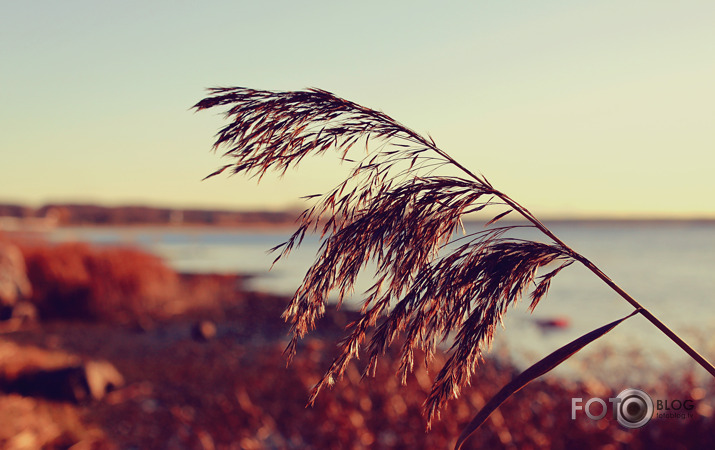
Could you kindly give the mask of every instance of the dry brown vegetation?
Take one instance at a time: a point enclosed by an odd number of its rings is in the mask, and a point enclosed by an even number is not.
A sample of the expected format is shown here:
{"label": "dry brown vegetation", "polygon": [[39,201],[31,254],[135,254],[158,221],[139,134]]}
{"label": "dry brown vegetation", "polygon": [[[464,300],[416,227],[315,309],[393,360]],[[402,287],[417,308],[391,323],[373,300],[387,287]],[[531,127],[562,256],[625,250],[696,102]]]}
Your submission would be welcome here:
{"label": "dry brown vegetation", "polygon": [[43,318],[65,318],[120,321],[126,321],[140,317],[150,317],[165,314],[168,303],[178,295],[179,277],[157,257],[137,249],[117,247],[93,247],[85,243],[67,243],[56,245],[35,243],[22,245],[29,278],[34,289],[32,301],[38,306]]}
{"label": "dry brown vegetation", "polygon": [[[490,358],[478,368],[479,382],[447,406],[428,433],[421,406],[430,392],[433,374],[419,362],[404,387],[394,373],[400,364],[399,355],[390,350],[371,381],[360,381],[364,365],[359,361],[348,364],[345,379],[306,408],[310,388],[317,382],[335,354],[335,348],[325,344],[326,338],[335,338],[351,318],[349,314],[329,312],[320,325],[324,335],[304,340],[290,368],[286,368],[282,352],[287,341],[285,325],[275,318],[287,299],[245,295],[224,312],[217,338],[205,343],[190,339],[190,322],[185,318],[142,332],[110,325],[53,323],[32,331],[18,331],[3,337],[25,346],[50,347],[86,357],[110,359],[127,379],[127,386],[109,394],[103,401],[77,405],[9,394],[0,398],[0,419],[19,434],[6,435],[5,445],[22,433],[28,440],[38,419],[57,431],[48,446],[58,448],[80,441],[105,447],[172,448],[379,448],[446,448],[452,445],[461,428],[497,390],[519,372],[508,363]],[[625,430],[609,417],[596,423],[582,416],[575,421],[570,420],[570,398],[576,396],[585,398],[615,394],[621,387],[609,388],[593,381],[586,383],[546,377],[531,384],[498,410],[467,446],[475,448],[603,448],[709,448],[715,443],[712,403],[702,403],[694,420],[655,420],[640,430]],[[687,379],[661,380],[659,386],[638,386],[646,390],[667,389],[669,398],[703,398],[702,388]],[[436,355],[436,363],[443,363],[446,357],[440,350]],[[712,399],[713,386],[709,387],[705,398]],[[18,407],[29,412],[15,416]]]}

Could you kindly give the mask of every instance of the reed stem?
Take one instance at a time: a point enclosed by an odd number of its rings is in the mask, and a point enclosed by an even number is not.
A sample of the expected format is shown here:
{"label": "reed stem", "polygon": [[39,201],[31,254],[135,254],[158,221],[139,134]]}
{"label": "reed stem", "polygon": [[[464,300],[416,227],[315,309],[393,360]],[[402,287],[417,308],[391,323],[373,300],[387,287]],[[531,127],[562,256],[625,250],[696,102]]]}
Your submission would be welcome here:
{"label": "reed stem", "polygon": [[525,208],[514,201],[506,195],[501,193],[494,193],[500,198],[530,221],[533,225],[565,250],[569,252],[571,256],[582,264],[597,276],[624,299],[629,303],[641,314],[674,342],[714,377],[715,377],[715,366],[701,355],[661,321],[647,309],[626,292],[592,262],[569,247],[555,235],[541,222]]}
{"label": "reed stem", "polygon": [[[367,346],[369,359],[365,373],[374,373],[375,362],[402,332],[406,332],[399,371],[404,381],[413,366],[415,348],[427,349],[426,361],[431,359],[438,340],[456,332],[451,355],[437,375],[425,405],[429,423],[445,400],[457,396],[461,387],[468,385],[484,346],[488,346],[505,311],[534,282],[536,270],[558,260],[565,264],[543,276],[531,293],[533,309],[549,289],[550,281],[564,266],[578,260],[630,304],[649,321],[715,377],[715,367],[602,272],[596,265],[570,248],[526,208],[493,187],[483,175],[474,173],[439,148],[430,136],[422,136],[383,113],[356,104],[319,89],[291,92],[277,92],[238,88],[214,88],[211,95],[194,106],[200,110],[222,105],[233,105],[226,114],[233,122],[219,132],[213,148],[228,147],[226,154],[237,161],[218,169],[211,177],[231,168],[231,173],[245,173],[260,177],[271,169],[283,174],[310,154],[321,154],[333,147],[343,160],[356,164],[350,176],[331,191],[316,196],[322,199],[299,217],[300,227],[287,241],[272,250],[281,249],[276,261],[300,244],[308,229],[318,230],[323,222],[319,255],[290,302],[283,316],[290,324],[292,337],[286,351],[290,359],[295,352],[298,340],[315,327],[315,321],[323,315],[328,294],[337,290],[340,298],[353,289],[357,275],[371,258],[378,258],[378,278],[366,297],[360,318],[352,324],[348,335],[340,343],[340,353],[311,393],[311,404],[322,388],[342,376],[352,358],[356,358],[370,328],[376,328]],[[514,210],[553,242],[545,243],[503,238],[502,234],[516,226],[490,227],[443,258],[434,259],[467,211],[477,211],[493,204],[492,200],[512,208],[493,217],[488,226]],[[573,342],[538,363],[548,370],[569,357]],[[350,148],[364,137],[367,154],[360,162],[347,158]],[[467,177],[440,176],[432,173],[447,164],[462,171]],[[396,140],[394,149],[381,149],[370,156],[369,142]],[[585,335],[578,348],[584,347],[620,321]],[[538,373],[531,371],[522,380],[528,383]]]}

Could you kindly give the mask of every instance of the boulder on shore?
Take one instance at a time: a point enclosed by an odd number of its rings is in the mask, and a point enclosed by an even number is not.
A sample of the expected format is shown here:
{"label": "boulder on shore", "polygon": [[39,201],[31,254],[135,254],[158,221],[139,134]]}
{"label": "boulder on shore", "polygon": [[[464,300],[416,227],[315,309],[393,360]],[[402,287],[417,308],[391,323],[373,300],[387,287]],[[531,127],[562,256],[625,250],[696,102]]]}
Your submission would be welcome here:
{"label": "boulder on shore", "polygon": [[124,386],[124,378],[113,364],[107,361],[99,360],[83,361],[75,355],[62,352],[46,350],[32,346],[18,346],[12,343],[3,343],[0,347],[0,389],[6,392],[16,393],[28,397],[39,397],[48,399],[78,403],[90,400],[101,400],[109,391]]}

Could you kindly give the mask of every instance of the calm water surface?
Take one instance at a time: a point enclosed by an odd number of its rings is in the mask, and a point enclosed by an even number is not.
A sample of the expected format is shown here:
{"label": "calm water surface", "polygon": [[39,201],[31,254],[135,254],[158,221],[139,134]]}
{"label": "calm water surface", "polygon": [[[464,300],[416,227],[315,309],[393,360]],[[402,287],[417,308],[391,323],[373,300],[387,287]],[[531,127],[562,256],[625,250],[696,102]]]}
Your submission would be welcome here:
{"label": "calm water surface", "polygon": [[[715,223],[603,222],[557,223],[549,226],[563,241],[595,263],[617,283],[708,358],[715,361]],[[102,244],[134,244],[158,254],[177,270],[195,272],[237,272],[258,274],[253,283],[253,288],[282,294],[292,294],[315,257],[318,246],[317,238],[306,239],[302,247],[268,271],[274,258],[265,251],[287,239],[291,230],[259,231],[216,229],[107,227],[103,228],[60,228],[50,234],[54,241],[79,240]],[[521,302],[507,316],[504,330],[498,330],[494,343],[496,351],[506,352],[520,364],[531,363],[578,336],[629,313],[632,308],[585,268],[574,264],[559,274],[553,281],[551,291],[532,315],[527,312],[528,301]],[[569,372],[587,364],[595,376],[634,378],[648,374],[634,374],[642,360],[671,367],[682,367],[689,364],[683,352],[642,317],[636,316],[625,322],[558,370]],[[566,318],[570,325],[564,329],[546,331],[535,324],[536,319]],[[370,286],[370,276],[359,280],[358,293]],[[351,301],[359,305],[359,295]],[[624,357],[632,364],[622,364]]]}

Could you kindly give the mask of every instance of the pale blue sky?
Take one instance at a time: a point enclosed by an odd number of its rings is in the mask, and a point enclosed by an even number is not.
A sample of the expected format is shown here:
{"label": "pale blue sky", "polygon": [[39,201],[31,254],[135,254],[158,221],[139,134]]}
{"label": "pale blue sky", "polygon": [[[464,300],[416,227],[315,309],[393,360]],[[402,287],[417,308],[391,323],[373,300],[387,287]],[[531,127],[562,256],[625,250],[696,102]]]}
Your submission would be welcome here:
{"label": "pale blue sky", "polygon": [[715,1],[390,2],[88,1],[3,2],[0,12],[0,201],[39,204],[54,201],[87,201],[115,204],[135,203],[170,206],[249,208],[297,206],[297,196],[324,191],[337,182],[334,159],[313,160],[281,181],[267,179],[259,185],[239,177],[199,180],[225,162],[208,150],[222,119],[214,112],[193,113],[189,108],[204,95],[204,87],[236,85],[279,90],[319,87],[387,113],[416,130],[430,133],[438,144],[466,166],[485,175],[499,188],[540,216],[715,216],[715,81]]}

